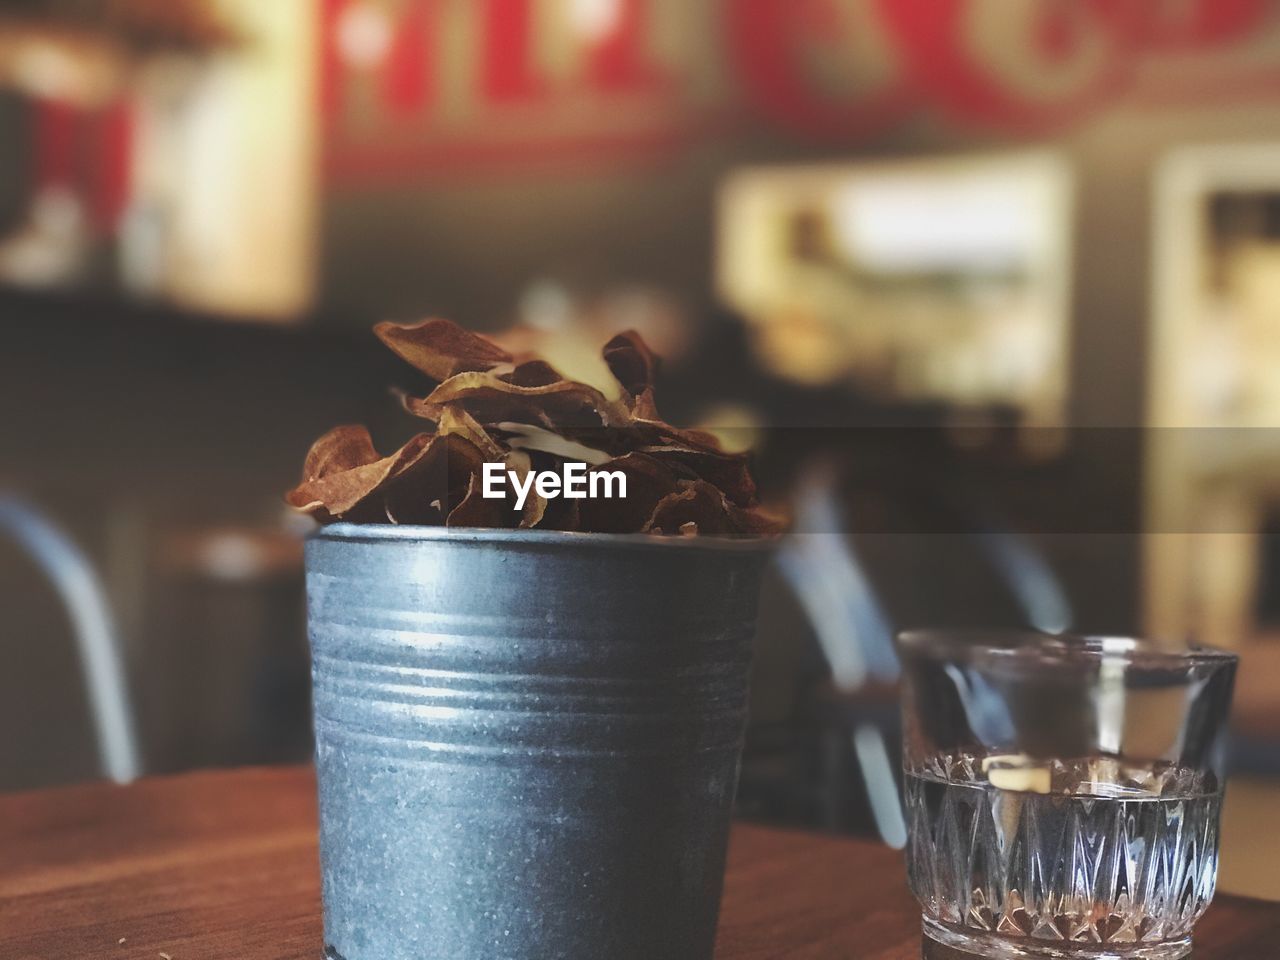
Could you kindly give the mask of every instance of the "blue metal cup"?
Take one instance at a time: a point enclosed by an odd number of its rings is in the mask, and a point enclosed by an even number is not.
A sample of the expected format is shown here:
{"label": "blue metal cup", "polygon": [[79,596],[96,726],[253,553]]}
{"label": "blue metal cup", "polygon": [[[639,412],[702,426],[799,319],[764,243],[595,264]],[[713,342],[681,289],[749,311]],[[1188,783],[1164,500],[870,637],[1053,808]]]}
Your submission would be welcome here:
{"label": "blue metal cup", "polygon": [[307,586],[313,671],[326,953],[332,960],[550,960],[709,960],[713,951],[729,823],[746,716],[748,674],[762,551],[757,541],[336,524],[322,529],[307,545]]}

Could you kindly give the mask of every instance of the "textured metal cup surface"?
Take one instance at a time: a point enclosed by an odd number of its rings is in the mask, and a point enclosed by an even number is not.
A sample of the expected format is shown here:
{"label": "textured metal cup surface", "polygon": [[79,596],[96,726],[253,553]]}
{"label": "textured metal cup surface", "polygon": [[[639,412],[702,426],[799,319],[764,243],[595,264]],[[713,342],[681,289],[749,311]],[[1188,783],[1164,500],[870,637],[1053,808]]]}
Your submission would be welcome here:
{"label": "textured metal cup surface", "polygon": [[337,524],[323,529],[307,545],[308,619],[312,653],[326,952],[343,960],[550,960],[710,960],[713,950],[730,816],[746,715],[749,662],[762,556],[759,544],[714,540]]}

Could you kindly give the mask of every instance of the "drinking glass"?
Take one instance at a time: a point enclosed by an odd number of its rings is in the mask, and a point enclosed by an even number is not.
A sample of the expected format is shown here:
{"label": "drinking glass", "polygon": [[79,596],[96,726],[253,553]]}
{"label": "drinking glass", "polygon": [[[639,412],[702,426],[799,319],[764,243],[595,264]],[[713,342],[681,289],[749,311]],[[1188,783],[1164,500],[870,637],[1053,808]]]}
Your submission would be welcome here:
{"label": "drinking glass", "polygon": [[904,760],[909,882],[922,907],[925,938],[954,950],[1000,960],[1039,958],[1109,960],[1171,960],[1190,954],[1192,928],[1211,900],[1216,882],[1225,734],[1237,658],[1223,651],[1130,638],[975,632],[918,631],[899,636],[904,665]]}

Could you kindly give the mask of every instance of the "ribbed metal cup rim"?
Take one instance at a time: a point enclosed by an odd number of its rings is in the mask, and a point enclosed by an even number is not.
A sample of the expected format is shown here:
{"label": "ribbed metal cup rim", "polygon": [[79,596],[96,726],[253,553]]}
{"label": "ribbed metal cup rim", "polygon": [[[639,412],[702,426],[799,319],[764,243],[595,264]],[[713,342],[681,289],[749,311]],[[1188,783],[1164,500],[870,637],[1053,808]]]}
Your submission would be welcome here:
{"label": "ribbed metal cup rim", "polygon": [[1029,659],[1048,664],[1060,664],[1109,661],[1159,668],[1201,664],[1225,665],[1240,660],[1236,653],[1205,645],[1185,642],[1172,643],[1155,639],[1119,635],[1051,634],[1028,630],[998,629],[957,629],[929,628],[903,631],[897,635],[898,646],[905,652],[942,659]]}
{"label": "ribbed metal cup rim", "polygon": [[308,538],[350,542],[426,542],[433,541],[521,545],[532,544],[569,548],[685,550],[705,550],[719,552],[767,553],[776,546],[779,537],[702,535],[688,537],[637,533],[633,534],[612,534],[542,530],[453,527],[401,524],[359,524],[339,522],[323,526],[310,534]]}

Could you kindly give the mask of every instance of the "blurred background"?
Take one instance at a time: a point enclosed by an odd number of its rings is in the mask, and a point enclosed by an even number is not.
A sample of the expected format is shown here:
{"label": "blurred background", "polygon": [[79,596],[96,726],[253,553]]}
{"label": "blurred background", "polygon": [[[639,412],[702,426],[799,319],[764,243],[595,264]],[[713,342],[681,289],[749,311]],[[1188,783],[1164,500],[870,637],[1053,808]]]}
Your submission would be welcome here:
{"label": "blurred background", "polygon": [[757,819],[903,841],[897,768],[896,629],[920,625],[996,625],[1193,637],[1242,652],[1222,886],[1280,898],[1266,816],[1280,798],[1280,315],[1280,3],[1269,0],[213,0],[3,0],[0,4],[0,613],[0,790],[222,765],[304,761],[310,751],[300,523],[281,507],[311,440],[335,423],[366,422],[385,446],[413,432],[387,388],[415,384],[368,332],[373,322],[442,315],[544,353],[570,375],[599,376],[598,348],[616,330],[637,327],[667,359],[658,395],[666,417],[755,444],[763,490],[797,519],[767,583],[740,811]]}

